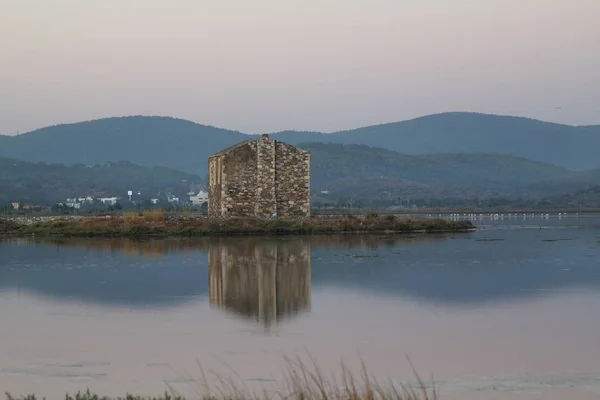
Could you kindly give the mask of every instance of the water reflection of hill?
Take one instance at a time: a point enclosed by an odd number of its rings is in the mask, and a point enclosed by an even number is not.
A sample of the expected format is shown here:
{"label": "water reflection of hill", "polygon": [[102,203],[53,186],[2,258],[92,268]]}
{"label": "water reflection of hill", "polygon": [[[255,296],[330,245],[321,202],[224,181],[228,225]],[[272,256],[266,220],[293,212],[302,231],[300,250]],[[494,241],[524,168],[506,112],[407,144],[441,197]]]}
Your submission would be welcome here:
{"label": "water reflection of hill", "polygon": [[285,317],[291,317],[310,308],[311,274],[310,267],[310,247],[303,239],[287,240],[248,238],[228,238],[215,241],[209,248],[209,294],[211,304],[222,309],[254,320],[268,327]]}
{"label": "water reflection of hill", "polygon": [[178,305],[187,302],[192,298],[206,295],[207,279],[207,257],[175,242],[116,240],[60,240],[38,242],[18,240],[0,242],[0,289],[18,288],[69,301],[88,301],[112,305],[142,307],[157,307]]}
{"label": "water reflection of hill", "polygon": [[[597,229],[554,229],[544,230],[518,229],[511,231],[487,231],[470,234],[399,236],[334,236],[272,239],[254,238],[137,241],[125,240],[57,240],[40,243],[26,241],[0,242],[0,290],[15,287],[66,300],[83,300],[115,305],[156,307],[178,305],[209,294],[212,302],[228,310],[263,322],[277,320],[283,314],[292,315],[310,303],[310,294],[301,295],[300,286],[290,284],[312,276],[312,288],[332,286],[452,304],[465,304],[539,295],[543,291],[567,288],[573,286],[600,287],[600,244]],[[309,254],[308,266],[281,270],[281,260],[272,257],[287,246],[297,246],[296,254]],[[270,287],[270,298],[257,297],[264,287]]]}
{"label": "water reflection of hill", "polygon": [[[370,251],[363,249],[359,251],[338,252],[313,250],[313,287],[327,285],[415,298],[442,304],[464,304],[539,296],[552,291],[578,287],[584,287],[596,290],[600,289],[600,233],[593,229],[517,229],[509,232],[495,230],[466,235],[449,235],[433,244],[416,240],[409,243],[398,242],[392,250],[386,248]],[[333,265],[337,268],[326,267]]]}

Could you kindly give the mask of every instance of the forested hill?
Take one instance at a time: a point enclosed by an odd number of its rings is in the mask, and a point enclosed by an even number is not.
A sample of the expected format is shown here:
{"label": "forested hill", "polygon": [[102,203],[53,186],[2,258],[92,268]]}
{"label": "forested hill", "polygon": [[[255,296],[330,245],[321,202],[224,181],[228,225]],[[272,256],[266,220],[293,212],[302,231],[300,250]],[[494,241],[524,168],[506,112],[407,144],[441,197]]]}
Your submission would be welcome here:
{"label": "forested hill", "polygon": [[156,197],[159,192],[163,193],[170,192],[180,195],[184,195],[189,191],[190,183],[202,182],[201,177],[163,167],[143,167],[126,162],[112,163],[87,167],[81,164],[67,166],[60,164],[31,163],[7,158],[0,158],[0,204],[12,201],[19,201],[43,205],[50,205],[56,202],[64,201],[68,197],[127,197],[127,190],[141,192],[144,198]]}
{"label": "forested hill", "polygon": [[138,165],[147,166],[159,165],[203,176],[207,170],[207,157],[217,151],[248,138],[241,133],[198,124],[184,120],[165,117],[153,117],[133,116],[130,117],[109,118],[85,122],[51,126],[13,137],[0,136],[0,156],[35,162],[39,162],[92,165],[125,160]]}
{"label": "forested hill", "polygon": [[[345,144],[362,144],[414,155],[446,153],[492,153],[516,156],[575,169],[600,168],[600,160],[596,152],[600,145],[600,126],[575,127],[522,118],[469,113],[444,113],[401,122],[365,127],[359,129],[333,133],[303,132],[288,131],[272,134],[275,138],[294,144],[309,142],[327,142]],[[21,159],[27,161],[93,165],[112,161],[127,160],[135,164],[147,166],[161,165],[205,177],[208,156],[249,137],[242,133],[167,117],[134,116],[103,119],[85,122],[52,126],[16,136],[0,136],[0,156]]]}
{"label": "forested hill", "polygon": [[348,196],[352,195],[358,198],[366,195],[379,197],[386,196],[399,196],[416,198],[473,197],[488,197],[501,196],[534,198],[550,194],[563,193],[595,184],[600,181],[600,170],[592,170],[579,172],[556,166],[513,156],[479,153],[463,153],[410,156],[388,150],[359,145],[350,145],[315,143],[299,144],[311,152],[311,165],[313,172],[311,179],[311,186],[316,193],[323,190]]}
{"label": "forested hill", "polygon": [[327,135],[308,132],[283,132],[277,135],[280,139],[294,144],[303,141],[329,142],[347,144],[361,144],[393,150],[401,153],[414,155],[444,153],[493,153],[511,155],[580,170],[596,168],[600,168],[600,160],[596,149],[600,148],[600,125],[577,127],[551,123],[525,118],[472,113],[446,113],[426,116],[406,121],[365,127]]}
{"label": "forested hill", "polygon": [[[400,197],[416,199],[442,199],[447,198],[462,199],[506,197],[511,198],[539,198],[545,196],[566,193],[600,183],[600,169],[581,172],[571,171],[565,168],[512,156],[478,153],[441,154],[415,156],[401,154],[393,151],[361,145],[348,145],[312,142],[299,144],[311,152],[311,192],[322,200],[336,202],[345,197],[353,196],[366,202],[375,199],[393,200]],[[0,202],[21,201],[48,204],[77,196],[124,196],[129,189],[153,196],[159,192],[172,192],[183,197],[189,189],[189,183],[205,183],[203,177],[163,167],[145,167],[126,162],[121,162],[86,166],[79,164],[68,166],[57,164],[34,163],[0,158]],[[322,191],[329,192],[323,196]]]}

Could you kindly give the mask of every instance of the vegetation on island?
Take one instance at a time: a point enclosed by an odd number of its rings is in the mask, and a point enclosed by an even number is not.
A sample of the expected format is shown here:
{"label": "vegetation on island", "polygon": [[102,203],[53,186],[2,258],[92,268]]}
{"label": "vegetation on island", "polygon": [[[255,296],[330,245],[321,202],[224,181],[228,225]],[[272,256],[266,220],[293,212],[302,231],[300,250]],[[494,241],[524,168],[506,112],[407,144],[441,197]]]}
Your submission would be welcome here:
{"label": "vegetation on island", "polygon": [[18,224],[12,221],[0,218],[0,236],[17,232],[17,231],[20,227]]}
{"label": "vegetation on island", "polygon": [[137,213],[129,212],[120,216],[70,218],[60,218],[12,227],[11,233],[17,235],[89,237],[141,237],[145,236],[170,237],[222,236],[233,235],[293,235],[347,233],[391,233],[414,232],[450,232],[467,231],[474,228],[470,221],[455,221],[444,219],[401,217],[390,215],[371,214],[363,216],[339,216],[303,218],[302,219],[290,218],[271,219],[247,217],[211,218],[178,216],[174,217],[167,217],[163,210],[151,210]]}

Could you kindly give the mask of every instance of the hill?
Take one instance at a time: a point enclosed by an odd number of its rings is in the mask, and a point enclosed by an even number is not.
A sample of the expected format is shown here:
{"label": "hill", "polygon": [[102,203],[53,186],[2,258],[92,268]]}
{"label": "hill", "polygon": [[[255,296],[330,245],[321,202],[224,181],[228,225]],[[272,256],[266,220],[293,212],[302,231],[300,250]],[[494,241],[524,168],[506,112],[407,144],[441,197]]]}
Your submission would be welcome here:
{"label": "hill", "polygon": [[0,136],[0,156],[35,162],[94,165],[126,160],[138,165],[147,166],[159,165],[202,176],[207,172],[207,157],[217,151],[248,138],[241,133],[198,124],[184,120],[165,117],[151,117],[131,116],[133,117],[109,118],[91,121],[47,127],[17,136]]}
{"label": "hill", "polygon": [[579,127],[550,123],[526,118],[483,114],[455,112],[431,115],[406,121],[372,126],[329,134],[320,134],[312,132],[282,132],[274,136],[293,144],[308,141],[328,142],[347,144],[361,144],[389,149],[405,154],[468,153],[474,152],[506,154],[580,170],[595,168],[600,168],[600,161],[596,149],[600,148],[600,126],[589,126]]}
{"label": "hill", "polygon": [[125,162],[104,164],[87,167],[81,164],[67,166],[60,164],[31,163],[7,158],[0,158],[0,203],[6,203],[12,201],[18,201],[43,205],[50,205],[56,202],[64,201],[68,197],[83,197],[87,196],[98,197],[126,197],[128,190],[142,193],[142,198],[157,197],[157,193],[171,192],[175,194],[184,195],[189,191],[189,183],[200,182],[201,178],[197,176],[163,167],[144,167]]}
{"label": "hill", "polygon": [[310,151],[313,174],[311,181],[312,193],[330,192],[322,195],[324,201],[329,196],[380,199],[439,199],[443,198],[466,199],[500,197],[515,199],[519,197],[532,199],[573,190],[600,180],[600,170],[577,172],[565,168],[513,156],[479,153],[440,154],[415,156],[399,154],[393,151],[361,145],[347,145],[327,143],[306,143],[299,146]]}
{"label": "hill", "polygon": [[[293,144],[312,142],[327,142],[345,144],[362,144],[414,155],[450,153],[488,153],[505,154],[580,170],[600,167],[600,158],[596,154],[600,144],[600,126],[577,127],[550,123],[524,118],[468,113],[446,113],[427,116],[406,121],[331,133],[285,131],[272,134],[275,138]],[[204,177],[207,171],[207,156],[249,137],[242,133],[167,117],[130,116],[51,126],[16,136],[0,136],[0,156],[21,159],[27,161],[93,165],[112,161],[127,160],[142,166],[162,165]]]}
{"label": "hill", "polygon": [[[354,201],[373,206],[400,204],[409,198],[412,204],[430,204],[434,200],[455,204],[472,203],[482,200],[502,198],[514,201],[520,198],[532,201],[542,197],[563,194],[600,182],[600,169],[580,172],[518,157],[494,154],[472,153],[425,155],[404,155],[393,151],[361,145],[348,145],[312,142],[299,145],[311,152],[311,189],[315,204]],[[141,191],[146,198],[155,197],[158,192],[171,192],[182,197],[189,189],[189,183],[203,183],[202,177],[163,167],[145,167],[126,162],[99,164],[93,166],[33,163],[0,157],[0,203],[19,201],[50,205],[67,197],[84,196],[103,197],[124,196],[128,190]]]}
{"label": "hill", "polygon": [[586,209],[593,208],[600,209],[600,185],[596,185],[569,193],[546,197],[540,200],[539,205],[544,207],[563,208],[581,208]]}

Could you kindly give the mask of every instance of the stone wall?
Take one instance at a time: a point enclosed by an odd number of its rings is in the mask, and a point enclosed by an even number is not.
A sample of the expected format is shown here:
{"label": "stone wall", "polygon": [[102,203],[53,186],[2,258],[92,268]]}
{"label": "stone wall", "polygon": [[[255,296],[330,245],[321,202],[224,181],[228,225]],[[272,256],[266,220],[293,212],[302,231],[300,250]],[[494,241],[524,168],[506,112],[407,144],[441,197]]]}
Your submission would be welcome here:
{"label": "stone wall", "polygon": [[208,164],[209,177],[208,190],[209,201],[208,206],[208,211],[209,215],[220,215],[222,212],[222,165],[223,156],[210,156]]}
{"label": "stone wall", "polygon": [[224,155],[222,169],[223,173],[222,186],[222,201],[224,209],[226,215],[237,216],[244,216],[253,215],[255,211],[255,204],[257,189],[257,154],[255,142],[250,142]]}
{"label": "stone wall", "polygon": [[290,216],[310,216],[310,191],[309,187],[310,171],[310,158],[308,152],[285,143],[279,142],[264,135],[259,139],[246,141],[209,157],[209,216],[252,216],[267,217]]}
{"label": "stone wall", "polygon": [[265,217],[273,217],[277,216],[276,187],[275,188],[276,167],[275,163],[276,157],[276,141],[265,135],[262,138],[256,141],[258,157],[257,158],[257,194],[255,206],[255,215]]}
{"label": "stone wall", "polygon": [[283,216],[310,216],[310,154],[304,150],[282,142],[276,142],[276,165],[275,165],[276,177],[275,183],[277,192],[277,214]]}
{"label": "stone wall", "polygon": [[209,247],[209,293],[211,305],[248,318],[268,326],[284,317],[290,317],[310,308],[311,273],[310,266],[310,246],[302,240],[267,240],[255,238],[223,238]]}

